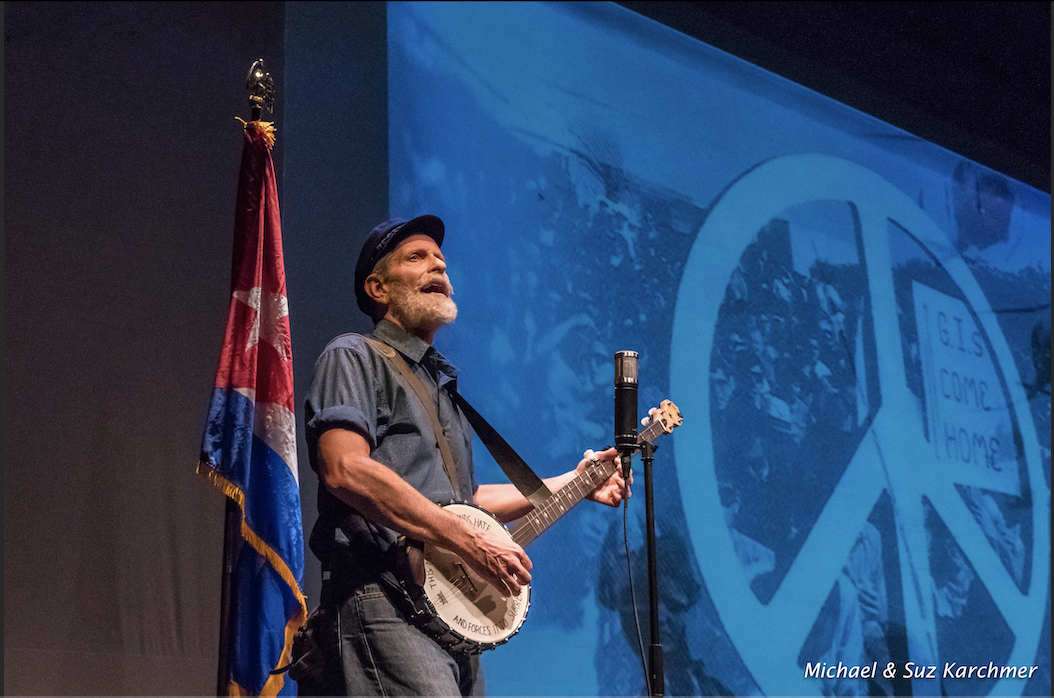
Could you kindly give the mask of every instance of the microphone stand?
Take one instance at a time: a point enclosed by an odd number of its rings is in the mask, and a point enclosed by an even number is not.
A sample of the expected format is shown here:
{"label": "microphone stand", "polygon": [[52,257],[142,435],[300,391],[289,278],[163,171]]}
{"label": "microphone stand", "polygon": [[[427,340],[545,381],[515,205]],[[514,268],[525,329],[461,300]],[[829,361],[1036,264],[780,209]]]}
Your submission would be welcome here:
{"label": "microphone stand", "polygon": [[[634,451],[641,450],[645,481],[647,555],[649,586],[650,626],[651,641],[645,679],[651,696],[664,696],[663,652],[660,639],[658,585],[652,469],[654,446],[647,437],[638,433],[636,424],[638,383],[638,353],[634,351],[620,351],[615,354],[615,403],[614,407],[615,427],[615,440],[626,479],[630,476]],[[656,410],[652,410],[642,424],[649,424],[651,417]],[[637,600],[633,599],[635,609]]]}
{"label": "microphone stand", "polygon": [[654,445],[645,441],[640,448],[644,472],[646,541],[649,589],[649,610],[651,643],[649,647],[648,678],[651,696],[664,696],[664,656],[661,638],[659,615],[659,595],[652,472]]}

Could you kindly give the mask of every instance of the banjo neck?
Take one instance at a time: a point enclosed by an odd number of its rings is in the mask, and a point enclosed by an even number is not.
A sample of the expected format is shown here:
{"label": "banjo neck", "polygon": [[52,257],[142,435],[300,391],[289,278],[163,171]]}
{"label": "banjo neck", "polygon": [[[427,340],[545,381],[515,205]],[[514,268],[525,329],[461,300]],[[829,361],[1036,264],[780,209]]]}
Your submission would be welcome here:
{"label": "banjo neck", "polygon": [[513,540],[522,547],[526,547],[571,509],[579,503],[609,477],[615,470],[614,461],[602,461],[594,460],[569,483],[552,494],[541,506],[534,509],[511,526],[510,530]]}
{"label": "banjo neck", "polygon": [[[509,527],[514,541],[522,547],[528,545],[611,476],[615,469],[615,461],[601,461],[594,458],[572,481],[554,493],[541,505]],[[683,421],[677,406],[665,399],[658,408],[653,408],[649,413],[648,426],[638,434],[638,446],[655,441],[659,436],[669,433]]]}

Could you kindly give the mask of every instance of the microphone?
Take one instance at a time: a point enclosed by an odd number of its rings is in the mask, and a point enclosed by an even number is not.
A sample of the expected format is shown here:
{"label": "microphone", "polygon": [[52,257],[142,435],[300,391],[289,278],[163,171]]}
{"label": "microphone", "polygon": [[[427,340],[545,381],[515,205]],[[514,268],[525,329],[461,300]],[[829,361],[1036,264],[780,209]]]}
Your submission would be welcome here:
{"label": "microphone", "polygon": [[628,473],[633,452],[637,450],[638,435],[637,428],[638,366],[638,353],[634,351],[620,351],[615,354],[614,401],[614,433],[615,445],[619,452],[625,473]]}

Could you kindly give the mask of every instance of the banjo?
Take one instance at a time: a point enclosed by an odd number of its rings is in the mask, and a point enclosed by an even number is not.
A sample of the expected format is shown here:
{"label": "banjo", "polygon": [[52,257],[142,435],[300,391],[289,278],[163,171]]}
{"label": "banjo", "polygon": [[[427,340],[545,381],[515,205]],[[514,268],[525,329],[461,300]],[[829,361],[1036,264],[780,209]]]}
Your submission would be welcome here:
{"label": "banjo", "polygon": [[[404,574],[403,585],[414,605],[411,621],[448,651],[478,653],[494,648],[508,641],[523,626],[530,603],[530,585],[523,586],[519,595],[508,596],[505,588],[498,589],[484,580],[455,554],[438,546],[407,543],[405,547],[411,572]],[[524,548],[609,477],[615,470],[615,462],[592,459],[591,463],[569,483],[554,493],[540,506],[507,527],[483,508],[469,503],[457,502],[441,505],[481,529],[503,532]],[[681,424],[683,420],[677,406],[665,399],[644,421],[646,427],[638,435],[638,445],[649,444]]]}

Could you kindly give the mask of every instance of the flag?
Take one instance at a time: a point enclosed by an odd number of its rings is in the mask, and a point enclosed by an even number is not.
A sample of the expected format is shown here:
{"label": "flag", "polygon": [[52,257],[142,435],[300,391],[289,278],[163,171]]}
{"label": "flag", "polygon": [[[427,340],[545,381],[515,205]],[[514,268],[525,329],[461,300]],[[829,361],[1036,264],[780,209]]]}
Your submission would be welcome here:
{"label": "flag", "polygon": [[229,582],[230,618],[225,649],[229,677],[219,676],[220,690],[225,680],[227,695],[296,695],[296,684],[283,673],[270,673],[288,664],[293,636],[307,618],[306,600],[301,590],[304,552],[297,465],[291,342],[276,181],[269,147],[273,142],[273,127],[256,121],[246,124],[236,209],[230,307],[197,470],[240,507],[240,537]]}

